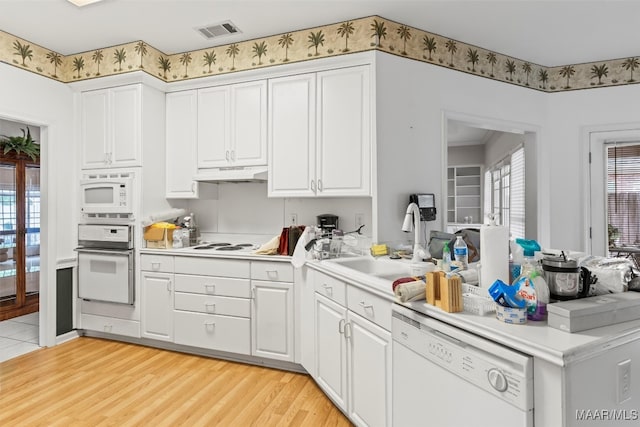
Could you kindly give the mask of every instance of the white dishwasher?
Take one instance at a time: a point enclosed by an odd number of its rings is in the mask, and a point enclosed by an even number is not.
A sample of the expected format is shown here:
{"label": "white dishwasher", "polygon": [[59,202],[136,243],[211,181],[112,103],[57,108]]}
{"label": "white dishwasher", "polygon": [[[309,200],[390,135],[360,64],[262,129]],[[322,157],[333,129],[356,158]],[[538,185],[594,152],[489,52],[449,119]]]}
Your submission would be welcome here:
{"label": "white dishwasher", "polygon": [[500,427],[533,426],[533,363],[531,357],[454,327],[398,304],[394,304],[392,324],[393,378],[393,426],[398,427],[427,426],[450,427],[470,426],[479,427]]}

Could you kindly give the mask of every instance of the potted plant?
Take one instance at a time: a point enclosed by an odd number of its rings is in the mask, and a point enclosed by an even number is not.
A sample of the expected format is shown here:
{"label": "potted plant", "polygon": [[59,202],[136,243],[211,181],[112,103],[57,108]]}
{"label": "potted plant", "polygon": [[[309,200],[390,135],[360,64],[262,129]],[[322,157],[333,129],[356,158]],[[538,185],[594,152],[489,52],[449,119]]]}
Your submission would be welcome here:
{"label": "potted plant", "polygon": [[17,155],[23,154],[30,157],[32,160],[36,161],[40,154],[40,146],[31,136],[29,128],[28,126],[26,131],[21,128],[23,135],[21,136],[8,136],[4,135],[0,136],[0,148],[5,155],[14,150]]}
{"label": "potted plant", "polygon": [[620,237],[620,233],[619,229],[611,224],[608,224],[608,241],[609,247],[615,247],[616,245],[616,240]]}

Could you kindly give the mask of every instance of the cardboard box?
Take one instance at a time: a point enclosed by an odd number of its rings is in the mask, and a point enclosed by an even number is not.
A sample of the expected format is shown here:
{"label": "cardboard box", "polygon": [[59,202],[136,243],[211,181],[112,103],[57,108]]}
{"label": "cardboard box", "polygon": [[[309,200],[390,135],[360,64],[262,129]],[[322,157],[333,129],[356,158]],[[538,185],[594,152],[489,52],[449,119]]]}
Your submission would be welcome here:
{"label": "cardboard box", "polygon": [[173,247],[173,229],[160,228],[156,227],[146,227],[143,236],[146,243],[146,248],[164,249]]}
{"label": "cardboard box", "polygon": [[548,326],[568,332],[577,332],[615,324],[633,320],[640,319],[640,292],[625,292],[553,303],[547,305],[548,317]]}

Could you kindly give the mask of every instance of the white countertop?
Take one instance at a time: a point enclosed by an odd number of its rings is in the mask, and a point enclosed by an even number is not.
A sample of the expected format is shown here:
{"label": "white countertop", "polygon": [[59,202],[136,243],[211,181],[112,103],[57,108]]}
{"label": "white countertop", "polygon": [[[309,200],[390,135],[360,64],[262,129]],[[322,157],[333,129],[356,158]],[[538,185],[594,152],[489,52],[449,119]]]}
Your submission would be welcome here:
{"label": "white countertop", "polygon": [[[621,344],[640,338],[640,320],[622,323],[575,333],[570,333],[549,327],[546,321],[530,321],[524,325],[507,324],[497,320],[494,313],[482,316],[466,312],[448,313],[437,307],[427,304],[425,300],[399,304],[414,311],[417,321],[420,313],[521,352],[542,359],[559,366],[565,366],[572,362],[588,358]],[[366,289],[395,302],[391,286],[393,282],[364,274],[335,263],[323,261],[314,261],[306,263],[312,268]]]}

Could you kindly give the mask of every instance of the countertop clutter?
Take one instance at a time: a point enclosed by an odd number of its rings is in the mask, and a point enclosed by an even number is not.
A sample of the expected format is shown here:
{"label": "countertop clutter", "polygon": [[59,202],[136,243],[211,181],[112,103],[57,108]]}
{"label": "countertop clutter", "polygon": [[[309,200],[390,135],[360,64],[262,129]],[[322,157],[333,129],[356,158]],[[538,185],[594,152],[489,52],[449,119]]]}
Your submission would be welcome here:
{"label": "countertop clutter", "polygon": [[[404,307],[403,314],[417,319],[416,313],[423,314],[503,345],[563,367],[573,360],[592,356],[607,349],[615,341],[631,340],[640,337],[640,320],[632,319],[629,314],[618,313],[619,322],[581,332],[571,333],[549,326],[548,321],[531,321],[521,326],[497,321],[495,313],[480,315],[466,311],[448,312],[423,300],[400,303],[396,301],[391,284],[399,277],[408,276],[410,263],[405,260],[393,260],[388,257],[375,258],[366,256],[340,259],[309,262],[310,267],[344,280],[382,296]],[[635,301],[640,302],[640,293],[628,292],[617,296],[606,297],[628,306]],[[587,299],[574,301],[588,305]],[[567,303],[558,303],[560,307]],[[605,297],[591,297],[601,299]]]}

